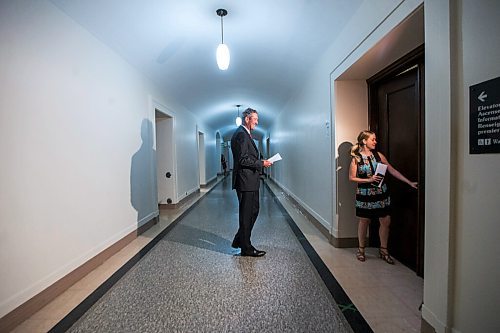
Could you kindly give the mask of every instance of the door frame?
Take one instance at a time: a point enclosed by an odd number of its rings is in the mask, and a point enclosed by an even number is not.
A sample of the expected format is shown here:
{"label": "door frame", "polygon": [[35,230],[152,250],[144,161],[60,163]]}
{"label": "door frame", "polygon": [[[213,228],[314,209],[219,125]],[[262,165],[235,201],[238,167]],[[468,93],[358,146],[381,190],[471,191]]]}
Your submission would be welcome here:
{"label": "door frame", "polygon": [[419,103],[420,114],[418,134],[419,136],[418,149],[419,153],[418,180],[419,185],[417,209],[418,209],[418,224],[417,247],[416,270],[417,275],[423,276],[424,270],[425,225],[425,107],[425,45],[421,45],[413,50],[373,76],[367,79],[368,89],[368,117],[369,129],[378,134],[378,106],[375,101],[374,94],[376,94],[374,87],[385,80],[395,77],[405,72],[417,67],[417,78],[419,83],[417,88],[420,96]]}
{"label": "door frame", "polygon": [[198,180],[199,178],[198,184],[200,188],[206,187],[207,183],[206,174],[206,153],[205,138],[205,134],[197,125],[196,132],[196,138],[198,154]]}
{"label": "door frame", "polygon": [[[157,101],[154,98],[150,97],[150,109],[152,113],[153,125],[153,138],[154,142],[153,146],[157,156],[157,136],[156,116],[156,112],[163,114],[171,119],[171,135],[170,150],[172,154],[169,164],[171,164],[172,172],[171,180],[173,184],[172,189],[172,204],[177,204],[179,199],[178,200],[177,184],[178,180],[177,173],[177,166],[176,157],[177,157],[175,141],[175,128],[176,118],[174,112],[168,109],[168,108]],[[158,166],[157,157],[155,155],[154,168],[154,172],[153,172],[155,179],[156,192],[158,192]],[[157,204],[165,204],[159,202]],[[158,197],[158,202],[160,199]]]}

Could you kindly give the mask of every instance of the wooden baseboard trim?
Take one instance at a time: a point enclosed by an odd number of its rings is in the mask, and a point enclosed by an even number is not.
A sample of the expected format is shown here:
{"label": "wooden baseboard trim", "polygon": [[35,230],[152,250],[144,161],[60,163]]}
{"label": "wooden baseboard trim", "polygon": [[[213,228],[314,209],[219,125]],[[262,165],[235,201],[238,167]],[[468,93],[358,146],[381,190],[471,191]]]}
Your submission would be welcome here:
{"label": "wooden baseboard trim", "polygon": [[137,229],[137,236],[142,234],[149,229],[154,225],[156,225],[159,221],[159,215],[150,220],[146,223],[141,226]]}
{"label": "wooden baseboard trim", "polygon": [[334,247],[339,248],[354,248],[358,247],[358,238],[337,238],[332,235],[329,241]]}
{"label": "wooden baseboard trim", "polygon": [[158,216],[152,219],[139,228],[133,231],[92,258],[45,289],[10,312],[0,319],[0,332],[10,332],[23,322],[41,309],[76,283],[122,249],[145,231],[158,222]]}

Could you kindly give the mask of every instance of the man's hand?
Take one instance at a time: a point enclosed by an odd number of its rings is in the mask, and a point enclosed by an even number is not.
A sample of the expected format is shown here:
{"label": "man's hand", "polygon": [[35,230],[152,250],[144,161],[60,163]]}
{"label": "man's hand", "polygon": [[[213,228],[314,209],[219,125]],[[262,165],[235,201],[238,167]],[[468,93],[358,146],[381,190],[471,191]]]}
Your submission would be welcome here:
{"label": "man's hand", "polygon": [[267,168],[270,167],[273,163],[267,160],[263,160],[263,166]]}

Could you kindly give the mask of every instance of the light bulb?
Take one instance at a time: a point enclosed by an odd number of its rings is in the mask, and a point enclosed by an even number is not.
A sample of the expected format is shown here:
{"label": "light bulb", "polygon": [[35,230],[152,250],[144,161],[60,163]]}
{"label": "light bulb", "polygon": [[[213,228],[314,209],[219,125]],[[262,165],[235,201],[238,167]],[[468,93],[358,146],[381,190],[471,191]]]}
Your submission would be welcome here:
{"label": "light bulb", "polygon": [[217,63],[220,70],[227,70],[230,62],[230,55],[228,47],[224,44],[222,43],[218,46],[216,54],[217,62]]}
{"label": "light bulb", "polygon": [[235,121],[237,126],[240,126],[242,124],[242,120],[241,117],[237,116]]}

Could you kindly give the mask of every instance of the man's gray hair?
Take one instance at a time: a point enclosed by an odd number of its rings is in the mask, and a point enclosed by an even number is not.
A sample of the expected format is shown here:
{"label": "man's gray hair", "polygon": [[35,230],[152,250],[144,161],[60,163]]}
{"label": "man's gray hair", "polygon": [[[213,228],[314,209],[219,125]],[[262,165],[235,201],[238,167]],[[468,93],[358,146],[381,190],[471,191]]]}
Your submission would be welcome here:
{"label": "man's gray hair", "polygon": [[248,108],[244,110],[242,114],[244,120],[245,117],[249,117],[252,115],[250,114],[257,113],[257,114],[259,113],[255,110],[251,108]]}

